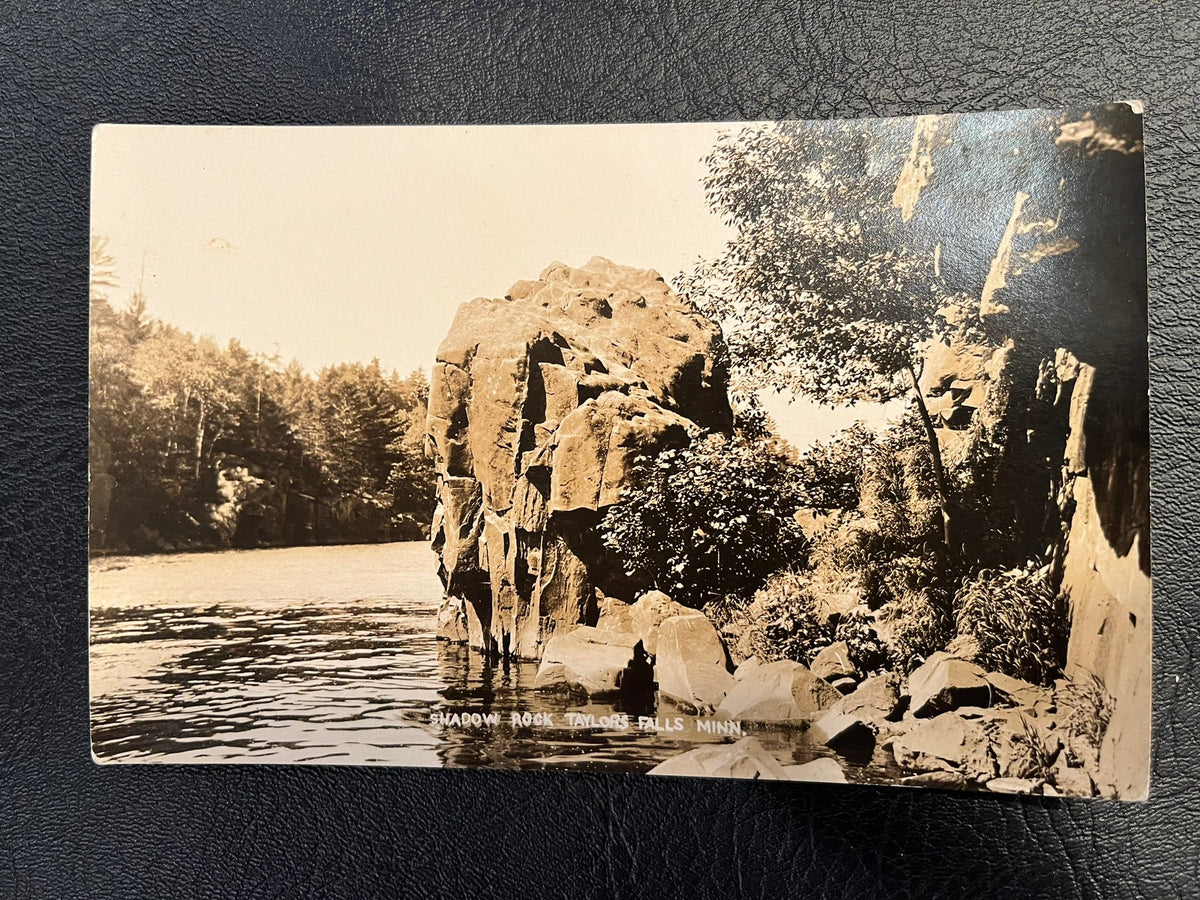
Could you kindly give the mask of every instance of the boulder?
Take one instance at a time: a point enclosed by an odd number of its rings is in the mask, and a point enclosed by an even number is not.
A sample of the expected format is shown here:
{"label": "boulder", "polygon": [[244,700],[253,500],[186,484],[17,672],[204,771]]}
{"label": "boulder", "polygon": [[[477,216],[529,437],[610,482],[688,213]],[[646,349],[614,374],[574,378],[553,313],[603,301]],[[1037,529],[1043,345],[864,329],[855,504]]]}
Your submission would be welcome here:
{"label": "boulder", "polygon": [[1084,797],[1091,797],[1095,795],[1096,791],[1093,779],[1084,768],[1069,766],[1066,754],[1061,754],[1050,769],[1050,779],[1062,794],[1069,796]]}
{"label": "boulder", "polygon": [[468,639],[468,627],[464,601],[460,598],[452,597],[446,597],[438,609],[435,632],[437,639],[457,643],[466,643]]}
{"label": "boulder", "polygon": [[1029,682],[1014,678],[1003,673],[987,672],[984,677],[992,688],[995,696],[998,700],[1017,706],[1033,707],[1040,702],[1051,701],[1051,692],[1048,688],[1040,687]]}
{"label": "boulder", "polygon": [[685,615],[674,616],[666,620],[659,626],[657,638],[657,654],[655,658],[655,677],[661,694],[691,709],[701,712],[710,712],[721,702],[734,683],[734,677],[727,671],[725,649],[712,623],[702,612],[692,612]]}
{"label": "boulder", "polygon": [[1011,708],[992,709],[961,708],[957,711],[960,716],[978,721],[984,726],[989,739],[990,752],[995,760],[999,776],[1021,778],[1044,776],[1047,762],[1056,758],[1061,748],[1059,735],[1050,721],[1037,717],[1032,710]]}
{"label": "boulder", "polygon": [[896,736],[891,743],[896,763],[904,769],[919,771],[943,770],[957,773],[971,781],[986,781],[996,776],[994,765],[989,755],[989,739],[982,722],[949,712],[920,723],[906,733]]}
{"label": "boulder", "polygon": [[845,641],[838,641],[820,650],[812,660],[809,667],[813,674],[831,683],[839,678],[856,678],[858,673],[856,668],[850,660],[848,646]]}
{"label": "boulder", "polygon": [[875,732],[869,723],[859,716],[838,711],[836,707],[823,714],[812,726],[809,733],[814,742],[821,743],[845,757],[864,761],[869,760],[875,748],[876,738]]}
{"label": "boulder", "polygon": [[750,656],[743,660],[737,667],[734,672],[734,678],[740,680],[757,668],[765,664],[757,656]]}
{"label": "boulder", "polygon": [[483,651],[539,660],[549,637],[573,626],[597,622],[596,589],[623,593],[638,589],[612,567],[595,527],[605,508],[619,500],[636,459],[686,444],[694,428],[729,431],[733,421],[727,394],[727,354],[719,328],[678,295],[653,271],[623,267],[598,257],[577,268],[552,263],[537,280],[517,282],[503,298],[475,300],[462,305],[436,354],[425,433],[438,478],[438,509],[432,537],[445,592],[466,602],[470,642]]}
{"label": "boulder", "polygon": [[847,695],[853,692],[858,684],[855,678],[846,676],[830,679],[830,684],[843,695]]}
{"label": "boulder", "polygon": [[1025,778],[1001,777],[987,781],[986,788],[990,791],[999,793],[1016,794],[1033,794],[1044,783],[1040,780]]}
{"label": "boulder", "polygon": [[946,771],[929,771],[901,778],[901,784],[907,786],[944,789],[949,790],[962,790],[968,787],[969,783],[965,777],[958,772]]}
{"label": "boulder", "polygon": [[735,682],[716,711],[717,715],[732,719],[755,721],[797,721],[812,720],[839,701],[842,695],[826,682],[812,674],[810,670],[798,663],[786,660],[757,665]]}
{"label": "boulder", "polygon": [[836,760],[826,757],[822,757],[803,764],[783,766],[785,774],[789,780],[800,781],[844,784],[847,782],[843,768]]}
{"label": "boulder", "polygon": [[872,723],[897,720],[903,712],[905,705],[901,698],[899,678],[892,674],[879,674],[866,679],[832,708],[838,712],[859,716]]}
{"label": "boulder", "polygon": [[598,591],[597,604],[598,617],[595,626],[600,629],[630,634],[634,633],[630,604],[618,599],[605,596]]}
{"label": "boulder", "polygon": [[933,654],[909,676],[910,707],[914,715],[921,717],[932,716],[962,706],[990,706],[992,690],[986,679],[986,672],[977,665],[941,652]]}
{"label": "boulder", "polygon": [[659,627],[663,622],[672,617],[696,612],[697,611],[674,601],[662,591],[652,590],[643,594],[630,608],[630,616],[633,632],[641,639],[647,654],[653,657],[657,654]]}
{"label": "boulder", "polygon": [[633,635],[581,626],[567,633],[556,635],[547,642],[545,653],[536,675],[534,685],[538,689],[581,691],[589,695],[603,695],[647,689],[650,683],[650,669],[639,640]]}
{"label": "boulder", "polygon": [[697,748],[667,760],[650,770],[649,774],[655,775],[783,780],[787,780],[788,776],[781,764],[765,750],[754,737],[745,737],[733,744],[711,745]]}

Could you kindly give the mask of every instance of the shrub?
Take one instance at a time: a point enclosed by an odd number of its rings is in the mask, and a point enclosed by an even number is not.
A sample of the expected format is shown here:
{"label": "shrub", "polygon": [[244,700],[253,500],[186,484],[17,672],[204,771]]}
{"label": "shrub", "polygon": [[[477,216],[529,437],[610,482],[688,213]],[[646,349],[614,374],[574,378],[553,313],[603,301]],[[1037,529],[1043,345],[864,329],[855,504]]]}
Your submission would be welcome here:
{"label": "shrub", "polygon": [[743,656],[753,655],[764,661],[790,659],[807,665],[817,652],[834,641],[834,629],[820,620],[810,578],[805,572],[780,572],[770,578],[749,601],[735,597],[727,597],[714,604],[713,617],[717,624],[730,623],[741,632],[738,644]]}
{"label": "shrub", "polygon": [[833,641],[844,641],[847,645],[849,658],[861,672],[870,672],[888,666],[890,661],[890,654],[871,620],[862,611],[856,611],[838,621],[833,636]]}
{"label": "shrub", "polygon": [[827,443],[816,442],[801,455],[798,465],[798,475],[802,484],[805,505],[820,510],[853,510],[859,506],[861,482],[864,470],[873,452],[877,438],[875,433],[860,423],[838,433]]}
{"label": "shrub", "polygon": [[954,599],[955,620],[958,634],[975,636],[980,646],[978,662],[989,669],[1039,684],[1049,684],[1064,665],[1069,631],[1069,618],[1065,603],[1048,583],[1044,569],[1029,568],[1004,571],[984,570],[964,582]]}
{"label": "shrub", "polygon": [[1114,700],[1101,679],[1095,673],[1084,671],[1077,675],[1063,687],[1063,705],[1070,709],[1066,725],[1069,735],[1082,739],[1098,754],[1114,710]]}
{"label": "shrub", "polygon": [[894,572],[881,579],[889,597],[877,615],[878,629],[893,665],[904,674],[910,673],[933,653],[944,648],[954,635],[954,623],[946,591],[935,583],[927,583],[924,578],[925,566],[910,560],[908,565],[899,565]]}
{"label": "shrub", "polygon": [[834,642],[845,641],[850,659],[860,671],[872,671],[887,665],[887,652],[866,612],[857,610],[847,615],[830,615],[821,602],[822,596],[833,587],[806,572],[781,572],[771,577],[749,602],[728,596],[712,604],[707,611],[717,627],[738,634],[737,647],[742,658],[753,655],[765,661],[788,659],[808,665],[818,652]]}
{"label": "shrub", "polygon": [[599,529],[627,575],[668,593],[680,602],[699,608],[721,596],[749,597],[774,571],[804,563],[808,541],[793,517],[801,502],[795,466],[774,443],[709,433],[694,440],[690,446],[640,460],[620,502],[607,510]]}
{"label": "shrub", "polygon": [[941,513],[928,446],[919,426],[910,414],[897,425],[881,436],[863,474],[861,488],[860,512],[877,523],[884,545],[893,552],[940,546]]}

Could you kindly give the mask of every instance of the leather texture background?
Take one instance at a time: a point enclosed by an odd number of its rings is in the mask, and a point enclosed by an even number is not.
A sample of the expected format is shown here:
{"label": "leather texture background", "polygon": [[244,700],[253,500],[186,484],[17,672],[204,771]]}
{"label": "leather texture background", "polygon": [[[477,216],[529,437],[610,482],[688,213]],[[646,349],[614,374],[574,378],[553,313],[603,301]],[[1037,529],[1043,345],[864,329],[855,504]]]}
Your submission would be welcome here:
{"label": "leather texture background", "polygon": [[[1174,896],[1200,893],[1200,578],[1197,574],[1200,383],[1197,273],[1200,187],[1196,119],[1200,24],[1192,4],[1118,0],[939,0],[771,2],[377,3],[185,3],[157,0],[103,3],[5,1],[0,7],[0,529],[0,897],[695,896]],[[1156,670],[1152,799],[1146,805],[965,796],[933,791],[483,771],[270,767],[94,766],[88,753],[86,643],[86,365],[89,129],[95,122],[258,123],[454,123],[683,120],[847,116],[993,109],[1129,98],[1145,100],[1149,188]]]}

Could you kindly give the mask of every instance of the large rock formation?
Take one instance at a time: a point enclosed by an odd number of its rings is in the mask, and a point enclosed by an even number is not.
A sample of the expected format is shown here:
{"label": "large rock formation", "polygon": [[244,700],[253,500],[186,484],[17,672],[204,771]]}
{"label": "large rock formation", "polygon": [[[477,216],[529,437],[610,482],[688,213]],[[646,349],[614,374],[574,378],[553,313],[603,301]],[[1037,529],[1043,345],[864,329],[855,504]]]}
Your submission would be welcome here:
{"label": "large rock formation", "polygon": [[439,479],[432,543],[440,561],[439,572],[448,596],[464,599],[470,644],[487,652],[537,659],[555,631],[596,621],[596,589],[627,597],[633,586],[620,584],[619,569],[608,562],[594,528],[604,508],[617,502],[638,457],[687,444],[694,428],[730,429],[726,353],[719,329],[673,291],[656,272],[623,267],[597,257],[578,269],[554,263],[535,281],[518,281],[503,299],[477,299],[462,306],[439,349],[431,383],[428,436]]}
{"label": "large rock formation", "polygon": [[[961,464],[979,450],[981,438],[995,445],[996,464],[990,474],[988,514],[973,517],[982,534],[1008,533],[1003,541],[978,540],[1025,560],[1052,554],[1051,580],[1070,601],[1071,619],[1065,674],[1075,679],[1097,678],[1113,706],[1099,761],[1100,792],[1131,799],[1146,796],[1149,773],[1151,620],[1147,315],[1142,128],[1139,114],[1127,104],[1084,111],[1026,131],[1041,113],[1014,113],[1011,143],[972,133],[969,122],[952,117],[919,126],[896,202],[906,219],[962,222],[940,249],[944,266],[960,290],[979,298],[984,334],[966,335],[929,346],[921,385],[949,468]],[[948,186],[978,177],[989,172],[984,203],[972,195],[972,219],[958,214]],[[981,260],[976,248],[989,246],[989,234],[1001,236],[991,260]],[[926,159],[917,150],[927,146],[933,155]],[[989,147],[1006,158],[987,157]]]}

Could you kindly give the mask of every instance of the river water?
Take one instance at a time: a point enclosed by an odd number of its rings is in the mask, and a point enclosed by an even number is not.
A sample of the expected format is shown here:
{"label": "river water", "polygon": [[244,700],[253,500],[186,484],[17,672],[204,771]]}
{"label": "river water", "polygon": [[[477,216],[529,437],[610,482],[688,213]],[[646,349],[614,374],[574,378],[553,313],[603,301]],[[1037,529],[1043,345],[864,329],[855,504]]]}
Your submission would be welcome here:
{"label": "river water", "polygon": [[[434,639],[434,624],[441,593],[433,556],[426,543],[297,548],[96,559],[90,563],[90,683],[93,754],[102,762],[242,762],[472,766],[640,772],[701,742],[734,741],[736,736],[698,734],[691,716],[651,697],[635,708],[533,691],[536,664],[486,665],[478,655]],[[781,761],[805,762],[830,751],[810,745],[796,729],[745,725],[744,733],[753,734]],[[647,717],[664,730],[682,719],[681,731],[620,729],[600,720],[616,713]],[[436,714],[498,713],[494,725],[441,725]],[[513,725],[512,713],[549,714],[552,725]],[[879,780],[885,773],[849,767],[850,780]],[[591,723],[567,716],[568,712],[593,717]]]}

